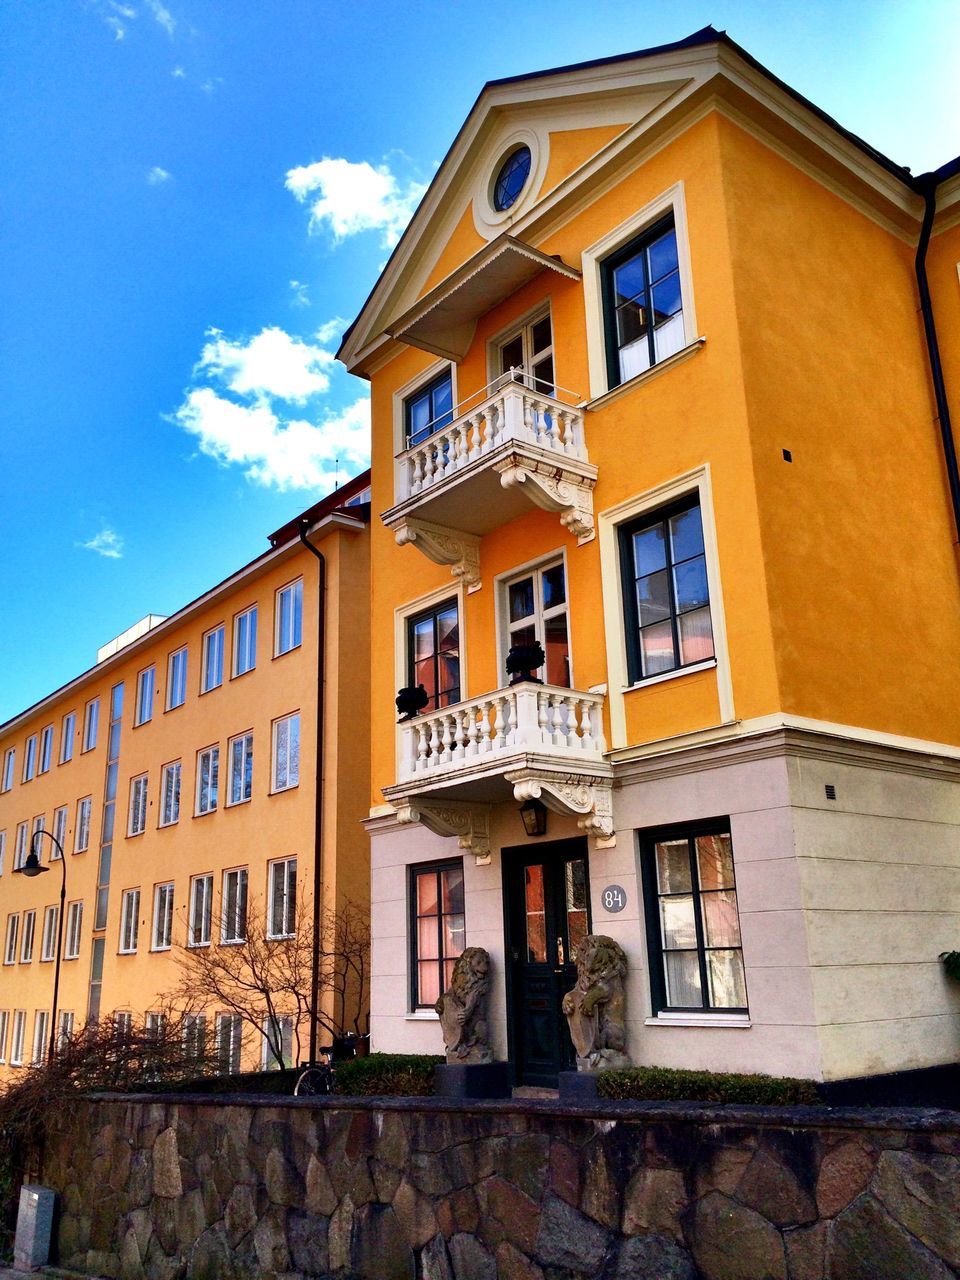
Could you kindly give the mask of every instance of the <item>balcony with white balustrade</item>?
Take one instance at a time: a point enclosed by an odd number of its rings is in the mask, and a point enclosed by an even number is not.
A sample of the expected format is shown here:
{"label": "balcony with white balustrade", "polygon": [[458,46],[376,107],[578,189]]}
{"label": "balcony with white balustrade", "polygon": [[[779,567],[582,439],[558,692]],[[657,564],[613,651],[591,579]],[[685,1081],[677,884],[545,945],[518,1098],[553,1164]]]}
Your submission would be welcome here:
{"label": "balcony with white balustrade", "polygon": [[583,543],[594,537],[593,492],[598,469],[589,462],[585,440],[583,409],[532,387],[521,372],[512,370],[485,389],[484,398],[471,409],[460,404],[452,421],[396,456],[395,504],[381,516],[401,545],[411,543],[436,562],[452,565],[454,574],[472,585],[478,580],[479,537],[529,511],[531,504],[559,515],[561,523]]}

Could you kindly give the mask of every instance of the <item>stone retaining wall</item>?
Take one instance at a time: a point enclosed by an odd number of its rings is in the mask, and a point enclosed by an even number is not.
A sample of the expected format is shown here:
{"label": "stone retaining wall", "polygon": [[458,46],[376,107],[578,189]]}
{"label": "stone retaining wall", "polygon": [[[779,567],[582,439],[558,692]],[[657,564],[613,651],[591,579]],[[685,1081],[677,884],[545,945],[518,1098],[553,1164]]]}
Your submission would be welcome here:
{"label": "stone retaining wall", "polygon": [[100,1098],[84,1101],[58,1120],[44,1155],[44,1182],[61,1192],[60,1259],[64,1266],[94,1275],[132,1280],[296,1280],[361,1277],[365,1280],[895,1280],[947,1280],[960,1274],[960,1112],[745,1108],[615,1103],[575,1109],[538,1101],[455,1105],[435,1100],[282,1100],[259,1106],[248,1098]]}

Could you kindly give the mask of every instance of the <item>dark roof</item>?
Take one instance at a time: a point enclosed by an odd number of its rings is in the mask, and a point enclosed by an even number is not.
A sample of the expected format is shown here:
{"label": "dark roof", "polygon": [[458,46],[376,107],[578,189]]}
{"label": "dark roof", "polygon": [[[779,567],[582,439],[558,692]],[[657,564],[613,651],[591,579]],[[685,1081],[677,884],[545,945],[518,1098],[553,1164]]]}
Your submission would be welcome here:
{"label": "dark roof", "polygon": [[[371,471],[367,469],[329,494],[269,535],[269,541],[273,549],[299,536],[299,530],[315,523],[325,516],[346,506],[351,500],[371,485]],[[348,514],[356,514],[360,519],[359,511],[351,508]]]}

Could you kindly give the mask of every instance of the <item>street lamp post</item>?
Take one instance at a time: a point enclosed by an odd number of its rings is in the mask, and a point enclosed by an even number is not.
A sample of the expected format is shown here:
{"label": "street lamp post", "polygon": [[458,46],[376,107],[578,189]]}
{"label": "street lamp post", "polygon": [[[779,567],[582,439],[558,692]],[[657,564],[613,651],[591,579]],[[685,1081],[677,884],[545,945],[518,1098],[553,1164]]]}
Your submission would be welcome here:
{"label": "street lamp post", "polygon": [[43,829],[34,832],[31,839],[30,850],[24,864],[15,870],[32,878],[49,871],[49,867],[42,865],[36,851],[37,836],[46,835],[56,847],[59,853],[62,873],[55,968],[49,1049],[49,1060],[53,1059],[56,1052],[56,1030],[64,921],[66,884],[65,857],[63,847],[57,838],[50,832]]}

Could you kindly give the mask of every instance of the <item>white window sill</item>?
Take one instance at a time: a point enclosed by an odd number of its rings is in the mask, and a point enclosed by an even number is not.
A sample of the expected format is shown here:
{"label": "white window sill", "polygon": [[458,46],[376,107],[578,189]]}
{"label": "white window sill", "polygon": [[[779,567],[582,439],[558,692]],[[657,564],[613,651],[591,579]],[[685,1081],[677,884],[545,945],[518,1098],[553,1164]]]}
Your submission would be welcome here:
{"label": "white window sill", "polygon": [[592,411],[602,407],[614,399],[646,382],[687,359],[698,352],[705,344],[706,340],[705,336],[700,336],[673,354],[594,398],[586,403],[585,408]]}
{"label": "white window sill", "polygon": [[716,668],[717,664],[715,657],[702,662],[678,668],[652,676],[644,678],[634,684],[623,687],[622,692],[626,693],[630,692],[699,672]]}
{"label": "white window sill", "polygon": [[749,1029],[752,1024],[748,1014],[728,1014],[717,1012],[694,1013],[680,1012],[674,1013],[664,1012],[644,1020],[644,1026],[664,1026],[705,1027],[739,1029]]}
{"label": "white window sill", "polygon": [[434,1010],[426,1009],[421,1009],[408,1013],[405,1017],[405,1021],[418,1021],[439,1022],[439,1016]]}

